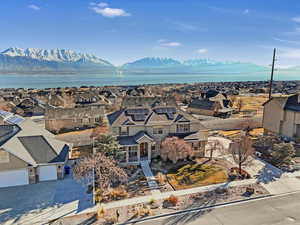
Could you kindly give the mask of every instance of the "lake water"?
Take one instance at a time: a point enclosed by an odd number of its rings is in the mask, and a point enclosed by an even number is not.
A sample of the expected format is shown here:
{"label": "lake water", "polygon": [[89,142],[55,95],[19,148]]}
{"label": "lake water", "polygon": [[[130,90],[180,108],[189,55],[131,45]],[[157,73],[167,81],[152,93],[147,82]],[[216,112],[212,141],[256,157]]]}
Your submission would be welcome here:
{"label": "lake water", "polygon": [[[248,73],[242,74],[239,74],[164,74],[131,74],[119,76],[118,75],[88,74],[73,74],[67,75],[53,74],[49,75],[45,74],[37,75],[11,75],[13,74],[5,75],[0,75],[0,88],[42,88],[53,87],[94,86],[117,85],[131,85],[150,84],[173,83],[190,83],[203,82],[236,81],[255,81],[260,80],[264,81],[269,79],[270,75],[269,73],[254,73],[250,74]],[[275,73],[274,78],[276,80],[300,80],[300,76],[298,72],[290,72],[279,72]]]}

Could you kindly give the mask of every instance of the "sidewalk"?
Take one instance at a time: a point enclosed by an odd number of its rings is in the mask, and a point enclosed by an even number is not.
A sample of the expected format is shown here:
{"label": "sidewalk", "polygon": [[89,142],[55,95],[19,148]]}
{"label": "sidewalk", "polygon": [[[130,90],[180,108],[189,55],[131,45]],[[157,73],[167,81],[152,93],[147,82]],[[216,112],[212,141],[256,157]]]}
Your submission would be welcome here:
{"label": "sidewalk", "polygon": [[146,178],[148,183],[148,185],[150,189],[152,194],[159,194],[160,192],[158,184],[157,184],[155,176],[153,174],[148,161],[141,161],[141,167]]}
{"label": "sidewalk", "polygon": [[[125,206],[143,203],[150,202],[150,200],[159,200],[167,198],[171,195],[180,196],[210,191],[214,190],[218,188],[225,188],[252,184],[256,183],[256,179],[249,179],[247,180],[235,181],[227,183],[224,183],[193,188],[175,191],[166,192],[153,194],[151,195],[133,198],[127,199],[111,202],[104,204],[103,205],[106,209]],[[97,210],[98,206],[97,205],[92,208],[90,208],[81,212],[81,213],[85,213],[92,212]]]}

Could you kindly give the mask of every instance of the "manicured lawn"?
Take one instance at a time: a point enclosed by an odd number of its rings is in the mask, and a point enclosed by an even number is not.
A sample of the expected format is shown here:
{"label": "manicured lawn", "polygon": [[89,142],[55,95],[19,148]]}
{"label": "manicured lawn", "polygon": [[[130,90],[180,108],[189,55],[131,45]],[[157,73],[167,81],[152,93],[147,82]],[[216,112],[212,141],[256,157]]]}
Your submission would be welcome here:
{"label": "manicured lawn", "polygon": [[176,190],[184,189],[208,185],[227,182],[228,178],[226,170],[222,166],[212,164],[209,162],[206,163],[202,164],[193,163],[195,164],[188,164],[182,167],[175,171],[173,171],[167,174],[168,181],[172,186]]}

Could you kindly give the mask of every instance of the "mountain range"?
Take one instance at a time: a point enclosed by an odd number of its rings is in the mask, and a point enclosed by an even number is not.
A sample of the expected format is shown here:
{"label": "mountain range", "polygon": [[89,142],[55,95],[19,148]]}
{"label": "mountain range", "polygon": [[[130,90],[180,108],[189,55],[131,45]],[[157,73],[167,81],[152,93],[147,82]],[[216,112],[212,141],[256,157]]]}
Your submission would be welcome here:
{"label": "mountain range", "polygon": [[169,58],[153,58],[147,57],[130,63],[124,64],[122,67],[123,72],[136,73],[190,73],[207,73],[205,74],[214,73],[219,73],[223,74],[230,73],[230,74],[235,73],[256,72],[260,72],[268,69],[265,67],[250,63],[234,62],[220,62],[208,59],[195,59],[183,61],[180,61]]}
{"label": "mountain range", "polygon": [[109,62],[91,54],[85,54],[63,49],[54,49],[50,50],[31,48],[24,49],[18,48],[9,48],[0,53],[0,74],[11,73],[62,73],[116,73],[122,71],[122,73],[149,73],[153,74],[160,73],[220,73],[224,74],[228,73],[260,72],[265,70],[268,68],[249,63],[235,62],[220,62],[207,59],[197,59],[182,61],[180,61],[170,58],[146,57],[123,65],[118,67]]}
{"label": "mountain range", "polygon": [[87,72],[110,72],[115,71],[115,67],[110,63],[93,55],[89,54],[84,54],[75,52],[70,50],[60,49],[54,49],[50,50],[30,48],[25,49],[15,48],[10,48],[0,53],[0,73],[59,73],[64,72],[68,73]]}

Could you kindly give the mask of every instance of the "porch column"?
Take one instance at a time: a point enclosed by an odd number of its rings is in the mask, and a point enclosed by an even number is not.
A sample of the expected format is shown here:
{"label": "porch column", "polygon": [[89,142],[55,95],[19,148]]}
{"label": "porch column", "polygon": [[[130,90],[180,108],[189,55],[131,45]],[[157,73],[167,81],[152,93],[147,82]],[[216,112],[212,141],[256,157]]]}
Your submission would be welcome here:
{"label": "porch column", "polygon": [[126,161],[128,164],[129,160],[129,156],[128,147],[125,147],[126,155]]}
{"label": "porch column", "polygon": [[140,144],[138,144],[138,151],[137,152],[138,162],[140,162]]}
{"label": "porch column", "polygon": [[151,161],[151,155],[152,151],[151,153],[152,144],[150,141],[150,145],[148,142],[148,160]]}

